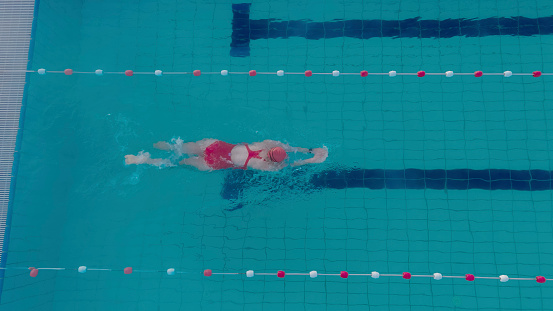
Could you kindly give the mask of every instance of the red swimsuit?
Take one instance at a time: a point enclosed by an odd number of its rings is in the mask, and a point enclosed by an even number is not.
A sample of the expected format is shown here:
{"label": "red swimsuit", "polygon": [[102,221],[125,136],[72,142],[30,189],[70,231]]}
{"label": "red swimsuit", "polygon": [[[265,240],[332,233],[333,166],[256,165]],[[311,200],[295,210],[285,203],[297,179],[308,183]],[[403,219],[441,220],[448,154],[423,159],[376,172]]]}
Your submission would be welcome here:
{"label": "red swimsuit", "polygon": [[243,169],[247,169],[247,166],[250,159],[254,158],[258,159],[262,159],[259,155],[263,150],[252,151],[247,144],[244,144],[248,152],[248,156],[245,162],[244,166],[240,167],[235,166],[231,159],[231,151],[237,145],[228,143],[221,141],[216,141],[207,147],[204,152],[204,160],[206,164],[210,167],[215,170],[233,168]]}

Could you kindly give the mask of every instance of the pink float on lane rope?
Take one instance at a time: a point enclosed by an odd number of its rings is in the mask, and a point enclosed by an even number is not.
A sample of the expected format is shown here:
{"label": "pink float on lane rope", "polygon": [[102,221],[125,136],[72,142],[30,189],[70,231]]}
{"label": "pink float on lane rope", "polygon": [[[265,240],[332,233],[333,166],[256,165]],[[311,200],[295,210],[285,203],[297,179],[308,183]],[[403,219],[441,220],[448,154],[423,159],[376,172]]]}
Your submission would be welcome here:
{"label": "pink float on lane rope", "polygon": [[30,276],[32,277],[36,277],[38,274],[38,269],[37,269],[33,267],[29,267],[30,272]]}

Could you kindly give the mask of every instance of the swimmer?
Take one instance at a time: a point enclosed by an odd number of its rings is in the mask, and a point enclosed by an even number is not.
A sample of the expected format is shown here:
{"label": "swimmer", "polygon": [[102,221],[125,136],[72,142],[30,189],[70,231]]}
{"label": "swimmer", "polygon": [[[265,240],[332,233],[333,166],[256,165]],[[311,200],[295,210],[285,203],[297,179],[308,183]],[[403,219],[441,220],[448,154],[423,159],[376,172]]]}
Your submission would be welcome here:
{"label": "swimmer", "polygon": [[[327,147],[310,149],[298,147],[292,147],[279,141],[267,140],[250,144],[231,144],[215,139],[205,139],[195,142],[184,143],[179,139],[176,144],[161,141],[154,144],[154,148],[167,151],[173,151],[178,154],[184,153],[192,156],[184,159],[178,164],[192,166],[202,171],[218,170],[231,168],[240,169],[255,169],[265,171],[276,171],[282,169],[288,165],[284,160],[288,157],[287,153],[295,152],[308,153],[314,154],[311,158],[303,160],[296,161],[290,164],[292,166],[297,166],[315,163],[322,163],[327,159],[328,151]],[[159,166],[172,166],[170,160],[166,159],[151,159],[149,153],[143,151],[137,155],[125,155],[125,164],[149,164]]]}

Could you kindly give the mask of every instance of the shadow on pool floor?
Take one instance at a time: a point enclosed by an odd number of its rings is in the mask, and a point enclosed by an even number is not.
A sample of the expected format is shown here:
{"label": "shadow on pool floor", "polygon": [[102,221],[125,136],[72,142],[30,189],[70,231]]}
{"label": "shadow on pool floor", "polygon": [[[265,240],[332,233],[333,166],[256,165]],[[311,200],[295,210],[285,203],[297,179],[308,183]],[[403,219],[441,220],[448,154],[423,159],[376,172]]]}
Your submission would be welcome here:
{"label": "shadow on pool floor", "polygon": [[339,168],[320,171],[312,171],[308,169],[299,169],[283,174],[268,173],[248,170],[249,171],[234,170],[228,171],[225,176],[221,193],[222,198],[233,202],[233,206],[229,210],[241,209],[244,205],[244,195],[246,190],[255,189],[262,191],[280,191],[284,189],[295,190],[305,194],[326,189],[365,188],[370,189],[419,189],[448,190],[467,190],[472,189],[491,190],[543,191],[552,189],[551,171],[541,170],[518,170],[496,169],[475,170],[467,169],[440,170],[402,169],[394,170],[347,168]]}

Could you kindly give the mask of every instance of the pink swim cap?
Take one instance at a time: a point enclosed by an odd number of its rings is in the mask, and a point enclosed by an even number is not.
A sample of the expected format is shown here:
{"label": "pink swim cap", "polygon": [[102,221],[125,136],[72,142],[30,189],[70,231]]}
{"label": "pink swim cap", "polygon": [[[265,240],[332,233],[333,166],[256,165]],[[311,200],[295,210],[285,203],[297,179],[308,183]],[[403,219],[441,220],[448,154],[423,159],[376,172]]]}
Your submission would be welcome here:
{"label": "pink swim cap", "polygon": [[271,149],[270,149],[268,153],[270,159],[274,162],[280,162],[284,161],[285,158],[286,160],[287,155],[286,151],[281,147],[275,147]]}

